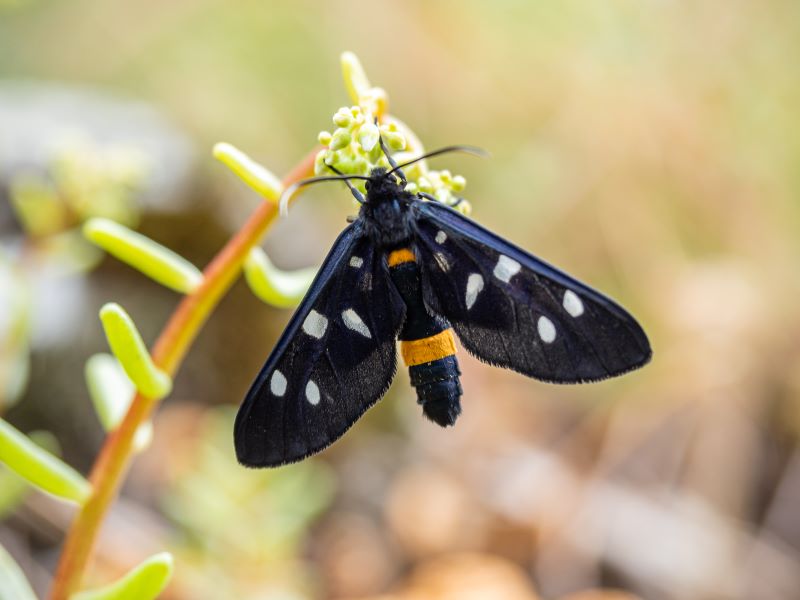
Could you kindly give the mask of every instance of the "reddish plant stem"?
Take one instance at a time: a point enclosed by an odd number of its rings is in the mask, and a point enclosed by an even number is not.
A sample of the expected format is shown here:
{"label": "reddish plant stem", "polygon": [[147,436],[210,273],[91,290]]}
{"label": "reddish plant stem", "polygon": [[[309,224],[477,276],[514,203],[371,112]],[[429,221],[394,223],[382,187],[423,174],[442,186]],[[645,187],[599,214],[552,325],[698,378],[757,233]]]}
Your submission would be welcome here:
{"label": "reddish plant stem", "polygon": [[[134,436],[140,425],[149,417],[157,402],[137,393],[121,425],[107,436],[89,476],[94,492],[80,509],[67,534],[50,595],[50,600],[66,600],[79,589],[98,534],[106,514],[117,495],[132,460]],[[210,314],[241,272],[242,265],[250,249],[258,243],[278,215],[278,207],[273,201],[263,201],[242,228],[228,242],[205,269],[203,283],[192,293],[183,298],[171,316],[155,343],[152,353],[154,363],[172,376],[178,369],[189,348]],[[282,182],[286,187],[313,172],[315,150],[309,154],[288,173]]]}

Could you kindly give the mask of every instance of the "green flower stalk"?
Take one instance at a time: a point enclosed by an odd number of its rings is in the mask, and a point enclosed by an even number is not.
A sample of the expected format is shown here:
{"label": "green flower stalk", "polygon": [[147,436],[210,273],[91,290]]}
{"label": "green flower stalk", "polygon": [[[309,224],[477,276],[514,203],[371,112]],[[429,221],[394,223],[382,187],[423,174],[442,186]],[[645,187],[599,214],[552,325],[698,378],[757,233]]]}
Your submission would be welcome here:
{"label": "green flower stalk", "polygon": [[[67,534],[51,591],[50,600],[69,600],[80,588],[96,540],[105,517],[118,493],[136,450],[135,439],[141,425],[146,422],[157,405],[157,401],[140,392],[136,394],[120,425],[107,437],[91,471],[92,493],[78,513]],[[169,377],[178,370],[193,341],[220,300],[235,282],[248,254],[278,217],[277,203],[267,200],[256,207],[251,216],[205,268],[203,280],[199,287],[181,300],[153,345],[151,363]],[[309,153],[282,180],[282,186],[289,186],[310,175],[313,167],[313,153]],[[122,347],[137,346],[142,342],[132,323],[122,324]],[[149,356],[141,343],[139,357],[144,360]],[[127,363],[112,343],[116,355],[125,368]],[[107,328],[110,341],[117,336]]]}
{"label": "green flower stalk", "polygon": [[[343,79],[355,105],[341,108],[333,115],[334,131],[320,133],[319,140],[326,148],[315,149],[281,180],[228,143],[216,145],[213,154],[265,199],[201,273],[175,254],[123,227],[95,220],[86,225],[86,235],[103,248],[162,283],[185,294],[149,352],[129,315],[118,305],[110,302],[99,313],[112,353],[138,391],[129,403],[124,398],[129,395],[111,358],[93,358],[87,365],[87,383],[103,424],[110,431],[90,474],[91,485],[78,475],[72,479],[72,495],[84,501],[66,537],[52,589],[51,600],[104,600],[114,598],[155,598],[171,573],[171,558],[156,556],[110,587],[77,595],[103,520],[120,489],[136,448],[137,433],[150,417],[159,400],[171,391],[173,377],[204,323],[243,270],[255,294],[276,306],[294,306],[305,292],[313,275],[311,269],[288,273],[276,269],[256,246],[279,215],[278,201],[285,192],[313,173],[328,175],[332,167],[344,173],[366,175],[376,166],[389,167],[381,143],[390,149],[399,163],[425,152],[415,133],[388,112],[387,94],[382,89],[372,86],[354,54],[342,54]],[[442,201],[468,211],[468,205],[457,197],[466,184],[464,178],[449,172],[432,170],[422,161],[406,170],[410,190],[423,191]],[[25,445],[17,431],[9,447],[16,451]]]}

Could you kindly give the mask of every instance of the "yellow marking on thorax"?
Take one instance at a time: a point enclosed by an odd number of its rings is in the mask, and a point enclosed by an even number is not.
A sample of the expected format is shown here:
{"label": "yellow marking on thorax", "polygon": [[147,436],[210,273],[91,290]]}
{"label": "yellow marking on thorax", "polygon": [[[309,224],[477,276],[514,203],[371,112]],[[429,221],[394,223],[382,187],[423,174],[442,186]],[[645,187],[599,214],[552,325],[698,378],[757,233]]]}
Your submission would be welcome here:
{"label": "yellow marking on thorax", "polygon": [[413,253],[410,248],[402,248],[390,252],[387,259],[389,267],[393,267],[406,262],[417,262]]}
{"label": "yellow marking on thorax", "polygon": [[401,340],[401,354],[405,364],[409,367],[434,361],[452,355],[456,353],[455,341],[452,329],[447,329],[429,337],[417,340]]}

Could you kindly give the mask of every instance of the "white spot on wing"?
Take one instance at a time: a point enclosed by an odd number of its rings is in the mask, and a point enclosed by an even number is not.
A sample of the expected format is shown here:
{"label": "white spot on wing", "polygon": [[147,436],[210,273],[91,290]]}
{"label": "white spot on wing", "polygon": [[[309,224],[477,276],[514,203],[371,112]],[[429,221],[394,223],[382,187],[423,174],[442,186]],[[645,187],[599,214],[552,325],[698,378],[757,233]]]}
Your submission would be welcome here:
{"label": "white spot on wing", "polygon": [[350,329],[360,334],[365,337],[370,338],[372,337],[370,331],[357,313],[351,308],[342,312],[342,317],[345,325]]}
{"label": "white spot on wing", "polygon": [[303,331],[309,335],[318,339],[322,338],[326,330],[328,323],[328,319],[316,311],[312,309],[307,316],[303,323],[302,327]]}
{"label": "white spot on wing", "polygon": [[350,266],[358,269],[359,268],[363,265],[363,259],[360,257],[356,256],[352,256],[349,262]]}
{"label": "white spot on wing", "polygon": [[447,272],[450,270],[450,266],[449,262],[446,257],[442,252],[435,252],[434,257],[438,265],[442,271]]}
{"label": "white spot on wing", "polygon": [[316,406],[320,400],[320,393],[319,389],[317,385],[313,380],[309,380],[306,386],[305,391],[307,401],[312,405]]}
{"label": "white spot on wing", "polygon": [[584,313],[584,306],[580,298],[575,293],[570,290],[567,290],[564,295],[563,300],[563,308],[573,317],[577,317]]}
{"label": "white spot on wing", "polygon": [[500,255],[497,263],[494,269],[493,273],[496,278],[506,283],[508,283],[512,277],[520,271],[521,267],[520,263],[504,255]]}
{"label": "white spot on wing", "polygon": [[466,289],[465,301],[467,309],[470,309],[475,304],[478,294],[484,289],[484,279],[479,273],[473,273],[468,277]]}
{"label": "white spot on wing", "polygon": [[447,234],[443,231],[439,230],[435,237],[436,244],[437,243],[441,245],[447,240]]}
{"label": "white spot on wing", "polygon": [[551,320],[544,316],[541,316],[538,320],[537,327],[540,338],[546,343],[550,343],[554,341],[556,336],[556,330],[554,325]]}
{"label": "white spot on wing", "polygon": [[287,379],[279,370],[275,370],[272,375],[270,379],[270,391],[276,396],[283,396],[286,391],[287,387]]}

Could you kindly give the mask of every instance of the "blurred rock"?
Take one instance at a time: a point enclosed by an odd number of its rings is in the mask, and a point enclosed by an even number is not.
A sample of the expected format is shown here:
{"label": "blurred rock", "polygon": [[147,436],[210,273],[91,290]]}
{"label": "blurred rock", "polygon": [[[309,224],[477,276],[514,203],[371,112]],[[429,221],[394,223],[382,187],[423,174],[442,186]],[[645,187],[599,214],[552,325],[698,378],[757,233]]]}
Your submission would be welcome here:
{"label": "blurred rock", "polygon": [[390,528],[405,550],[412,556],[425,556],[453,549],[476,549],[481,547],[486,533],[485,518],[470,490],[447,472],[430,466],[417,466],[404,471],[393,481],[386,506],[386,514]]}
{"label": "blurred rock", "polygon": [[145,208],[172,212],[184,207],[193,167],[194,151],[188,138],[155,109],[144,103],[111,95],[96,89],[41,82],[6,81],[0,87],[0,166],[0,187],[5,187],[13,176],[21,171],[45,172],[65,145],[79,138],[101,147],[111,148],[122,146],[141,155],[147,162],[147,177],[139,199]]}
{"label": "blurred rock", "polygon": [[353,513],[338,513],[323,525],[318,536],[317,550],[330,597],[350,597],[376,593],[388,587],[395,574],[397,561],[382,532],[373,520],[365,516]]}
{"label": "blurred rock", "polygon": [[563,597],[559,600],[642,600],[639,596],[620,590],[606,589],[593,589],[583,591]]}
{"label": "blurred rock", "polygon": [[489,599],[516,600],[538,600],[538,596],[529,578],[520,567],[510,562],[491,555],[466,553],[445,556],[425,563],[413,571],[403,591],[396,597],[403,600],[485,600]]}

